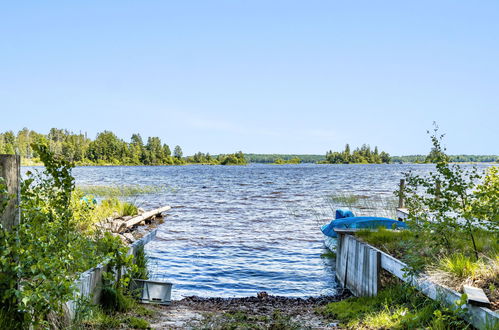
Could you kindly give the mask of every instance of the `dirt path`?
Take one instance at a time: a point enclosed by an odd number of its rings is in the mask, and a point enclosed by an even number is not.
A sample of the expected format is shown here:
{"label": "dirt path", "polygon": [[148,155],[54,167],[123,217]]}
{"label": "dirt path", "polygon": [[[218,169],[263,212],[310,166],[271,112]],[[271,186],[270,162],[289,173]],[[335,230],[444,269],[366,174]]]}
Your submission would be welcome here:
{"label": "dirt path", "polygon": [[265,293],[259,293],[257,297],[237,298],[210,298],[188,297],[178,301],[174,301],[168,306],[157,306],[153,308],[158,312],[156,317],[150,321],[152,328],[157,329],[338,329],[336,320],[326,319],[316,312],[317,308],[334,301],[338,301],[346,298],[347,294],[339,296],[310,298],[304,299],[269,296]]}

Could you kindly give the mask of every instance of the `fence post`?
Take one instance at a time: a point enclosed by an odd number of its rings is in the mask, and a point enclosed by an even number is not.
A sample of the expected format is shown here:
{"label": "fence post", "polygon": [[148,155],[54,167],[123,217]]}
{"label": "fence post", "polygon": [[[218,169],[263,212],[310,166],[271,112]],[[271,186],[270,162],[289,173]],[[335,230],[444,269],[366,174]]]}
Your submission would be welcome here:
{"label": "fence post", "polygon": [[400,179],[399,194],[399,199],[398,208],[404,208],[405,206],[404,194],[405,186],[405,179]]}
{"label": "fence post", "polygon": [[20,225],[20,212],[19,208],[20,200],[20,167],[21,161],[19,155],[0,155],[0,177],[3,178],[7,188],[8,193],[11,197],[4,212],[0,216],[0,223],[5,229],[10,230],[15,226]]}

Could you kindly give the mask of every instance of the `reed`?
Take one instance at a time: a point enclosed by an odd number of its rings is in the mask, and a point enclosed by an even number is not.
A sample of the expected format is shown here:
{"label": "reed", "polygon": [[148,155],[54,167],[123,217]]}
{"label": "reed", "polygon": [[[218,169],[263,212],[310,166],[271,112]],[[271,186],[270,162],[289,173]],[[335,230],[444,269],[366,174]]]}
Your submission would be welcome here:
{"label": "reed", "polygon": [[76,188],[78,188],[85,194],[106,198],[121,197],[130,197],[142,195],[159,193],[167,190],[167,188],[162,186],[144,185],[80,185]]}

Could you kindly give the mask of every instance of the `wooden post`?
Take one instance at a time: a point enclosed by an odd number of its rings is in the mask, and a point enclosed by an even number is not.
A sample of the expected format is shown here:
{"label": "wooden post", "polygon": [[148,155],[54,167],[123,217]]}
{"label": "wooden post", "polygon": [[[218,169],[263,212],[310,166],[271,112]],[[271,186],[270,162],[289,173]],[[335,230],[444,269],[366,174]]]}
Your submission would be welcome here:
{"label": "wooden post", "polygon": [[405,206],[404,194],[405,186],[405,179],[401,179],[400,181],[399,194],[399,199],[398,208],[404,208]]}
{"label": "wooden post", "polygon": [[21,161],[19,155],[0,155],[0,175],[4,180],[7,187],[7,191],[11,198],[4,212],[0,216],[0,222],[3,227],[8,230],[12,229],[15,226],[20,224],[20,213],[19,209],[20,199],[20,167]]}

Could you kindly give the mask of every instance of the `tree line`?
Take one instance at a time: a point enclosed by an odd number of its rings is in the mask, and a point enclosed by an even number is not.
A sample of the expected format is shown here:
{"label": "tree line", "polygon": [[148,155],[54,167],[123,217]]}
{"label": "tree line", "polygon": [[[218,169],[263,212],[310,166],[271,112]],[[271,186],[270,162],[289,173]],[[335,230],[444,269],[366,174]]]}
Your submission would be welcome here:
{"label": "tree line", "polygon": [[[348,143],[342,152],[327,151],[325,155],[269,154],[244,154],[240,152],[230,154],[212,155],[200,152],[186,158],[181,147],[177,145],[171,150],[169,145],[162,142],[159,137],[149,137],[144,141],[140,134],[132,134],[129,143],[119,138],[111,131],[103,131],[93,140],[83,133],[74,133],[67,130],[52,128],[48,134],[41,134],[25,128],[17,133],[9,131],[0,134],[0,154],[17,154],[21,155],[25,164],[39,164],[38,156],[32,147],[32,143],[48,145],[50,151],[78,165],[181,165],[186,164],[241,165],[248,162],[255,163],[322,163],[339,164],[362,163],[432,163],[435,158],[434,149],[427,155],[391,156],[383,151],[379,152],[377,146],[373,150],[366,144],[352,151]],[[448,155],[449,162],[499,162],[499,156],[491,155]]]}
{"label": "tree line", "polygon": [[[499,156],[495,155],[447,155],[449,162],[454,163],[463,163],[468,162],[473,163],[486,162],[495,163],[499,162]],[[396,156],[392,156],[392,162],[397,163],[431,163],[435,162],[431,159],[434,157],[431,154],[427,155],[418,155]]]}
{"label": "tree line", "polygon": [[278,163],[282,160],[287,162],[288,161],[299,159],[301,163],[317,163],[325,160],[325,155],[301,154],[251,154],[245,153],[245,156],[248,162],[253,163]]}
{"label": "tree line", "polygon": [[326,158],[325,163],[336,164],[350,164],[354,163],[365,164],[375,164],[390,163],[391,159],[389,154],[383,151],[379,152],[377,145],[372,151],[369,145],[365,144],[361,147],[351,151],[349,144],[346,144],[345,149],[341,152],[336,152],[330,151],[326,152]]}
{"label": "tree line", "polygon": [[159,137],[148,137],[145,143],[140,134],[133,134],[129,142],[120,139],[112,131],[104,131],[98,134],[94,140],[88,138],[86,134],[71,132],[67,130],[52,128],[48,134],[41,134],[25,128],[16,134],[11,131],[0,133],[0,154],[20,154],[26,164],[39,164],[39,156],[33,148],[32,144],[46,145],[52,153],[78,165],[180,165],[193,163],[200,164],[241,165],[247,163],[242,152],[212,156],[207,153],[198,153],[190,157],[184,157],[182,149],[179,145],[174,146],[173,153],[169,145],[162,142]]}

